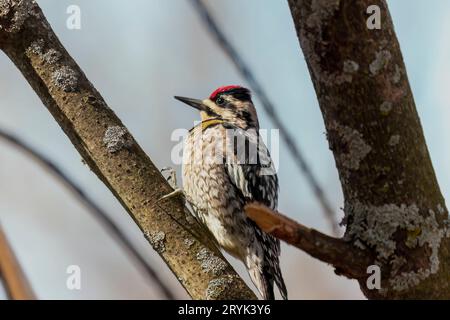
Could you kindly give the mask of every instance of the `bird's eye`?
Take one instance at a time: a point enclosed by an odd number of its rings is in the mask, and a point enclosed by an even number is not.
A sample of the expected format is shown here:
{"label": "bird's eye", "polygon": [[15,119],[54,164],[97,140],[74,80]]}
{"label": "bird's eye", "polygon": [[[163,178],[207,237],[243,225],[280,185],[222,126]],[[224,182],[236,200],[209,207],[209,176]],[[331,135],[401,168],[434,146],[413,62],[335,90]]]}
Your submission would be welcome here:
{"label": "bird's eye", "polygon": [[220,106],[223,105],[224,105],[225,101],[226,100],[221,97],[219,97],[218,99],[217,97],[216,104]]}

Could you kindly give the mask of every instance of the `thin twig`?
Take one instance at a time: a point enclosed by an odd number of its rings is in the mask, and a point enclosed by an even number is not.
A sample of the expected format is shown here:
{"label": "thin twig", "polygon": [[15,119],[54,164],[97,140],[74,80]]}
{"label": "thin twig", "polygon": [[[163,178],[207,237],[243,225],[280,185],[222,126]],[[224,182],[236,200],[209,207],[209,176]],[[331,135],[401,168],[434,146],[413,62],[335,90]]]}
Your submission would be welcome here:
{"label": "thin twig", "polygon": [[31,286],[21,267],[19,262],[14,253],[0,225],[0,274],[8,297],[13,300],[34,300],[36,299]]}
{"label": "thin twig", "polygon": [[330,264],[336,268],[336,273],[354,279],[363,278],[367,276],[366,270],[369,265],[373,263],[373,258],[365,252],[345,240],[328,236],[318,231],[304,226],[291,219],[260,204],[253,203],[246,206],[245,210],[250,219],[256,222],[261,229],[277,238],[297,247],[309,254],[313,257]]}
{"label": "thin twig", "polygon": [[206,27],[211,34],[222,49],[229,57],[241,75],[247,82],[259,98],[264,109],[275,126],[279,129],[281,137],[283,138],[297,165],[305,176],[307,181],[313,190],[315,196],[319,202],[328,221],[334,233],[338,235],[339,227],[336,221],[334,212],[322,189],[292,136],[277,114],[275,107],[250,69],[213,18],[205,4],[200,0],[191,0],[193,6],[200,16]]}
{"label": "thin twig", "polygon": [[67,189],[73,193],[78,200],[84,204],[88,211],[92,213],[95,218],[105,226],[108,231],[119,241],[122,246],[136,261],[148,275],[158,286],[165,299],[175,300],[175,296],[162,280],[153,268],[137,250],[132,244],[131,242],[115,223],[95,202],[88,197],[82,189],[78,186],[60,169],[51,161],[37,151],[32,148],[18,138],[0,129],[0,138],[4,140],[23,151],[61,182]]}

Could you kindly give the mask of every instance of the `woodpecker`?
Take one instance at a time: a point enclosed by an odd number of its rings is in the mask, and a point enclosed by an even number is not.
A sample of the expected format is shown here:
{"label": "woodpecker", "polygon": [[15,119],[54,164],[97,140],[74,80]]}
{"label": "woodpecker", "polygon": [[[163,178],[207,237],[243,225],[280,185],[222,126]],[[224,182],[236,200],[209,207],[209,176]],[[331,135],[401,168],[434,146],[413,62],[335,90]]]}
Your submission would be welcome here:
{"label": "woodpecker", "polygon": [[279,240],[264,232],[251,220],[245,215],[244,208],[246,204],[254,201],[259,202],[275,210],[277,206],[278,196],[278,179],[268,151],[259,135],[259,124],[256,110],[252,101],[250,91],[243,87],[234,85],[217,88],[207,99],[201,100],[175,96],[176,99],[200,111],[201,122],[190,130],[184,145],[182,174],[184,195],[195,209],[195,215],[210,231],[218,243],[224,250],[244,263],[254,284],[264,300],[274,300],[274,282],[277,286],[283,299],[287,299],[287,290],[279,267],[280,245]]}

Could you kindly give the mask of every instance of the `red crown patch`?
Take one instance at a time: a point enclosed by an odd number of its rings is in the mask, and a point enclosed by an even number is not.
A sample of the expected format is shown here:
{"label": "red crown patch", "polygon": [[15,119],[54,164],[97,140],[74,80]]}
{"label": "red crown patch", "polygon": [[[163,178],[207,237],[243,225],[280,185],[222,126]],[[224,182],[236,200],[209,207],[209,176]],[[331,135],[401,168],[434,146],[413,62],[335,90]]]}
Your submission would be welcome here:
{"label": "red crown patch", "polygon": [[210,95],[209,99],[211,100],[215,100],[216,97],[221,93],[231,90],[235,89],[242,88],[241,86],[237,85],[231,85],[227,86],[223,86],[218,88]]}

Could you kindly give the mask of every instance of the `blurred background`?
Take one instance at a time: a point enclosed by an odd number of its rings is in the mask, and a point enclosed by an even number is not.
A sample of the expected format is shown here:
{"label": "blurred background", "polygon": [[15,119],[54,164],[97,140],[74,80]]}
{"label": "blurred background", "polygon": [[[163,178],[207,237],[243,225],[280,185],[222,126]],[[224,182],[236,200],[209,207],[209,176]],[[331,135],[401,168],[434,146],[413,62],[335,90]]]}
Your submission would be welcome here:
{"label": "blurred background", "polygon": [[[219,86],[229,84],[246,84],[212,38],[187,0],[69,0],[37,0],[44,13],[65,47],[159,168],[171,165],[171,150],[177,142],[171,140],[172,131],[179,128],[191,128],[199,116],[196,112],[173,99],[174,94],[202,98]],[[112,237],[60,183],[19,151],[0,140],[0,222],[39,299],[157,299],[161,297],[156,287]],[[208,0],[207,4],[227,35],[249,64],[271,99],[275,102],[277,110],[311,166],[340,220],[342,216],[343,199],[333,157],[328,149],[323,122],[304,58],[299,46],[286,0]],[[393,0],[388,2],[402,49],[409,77],[433,162],[444,196],[450,196],[450,149],[447,145],[450,134],[449,84],[450,80],[450,2],[446,0],[419,1]],[[101,206],[123,230],[179,298],[189,298],[184,290],[156,253],[152,250],[135,224],[109,191],[82,162],[79,155],[20,73],[2,52],[0,58],[0,128],[15,134],[51,159]],[[281,264],[291,299],[363,299],[357,283],[334,274],[333,269],[298,250],[282,244]],[[320,207],[285,146],[281,142],[279,169],[280,189],[279,210],[306,225],[328,233],[330,229]],[[70,30],[66,27],[67,7],[74,4],[81,8],[81,30]],[[68,265],[78,265],[81,269],[81,290],[69,290],[66,286]],[[273,125],[263,110],[258,108],[261,128],[272,129]],[[246,272],[240,263],[230,258],[237,271],[249,282]],[[6,296],[0,284],[0,300]]]}

